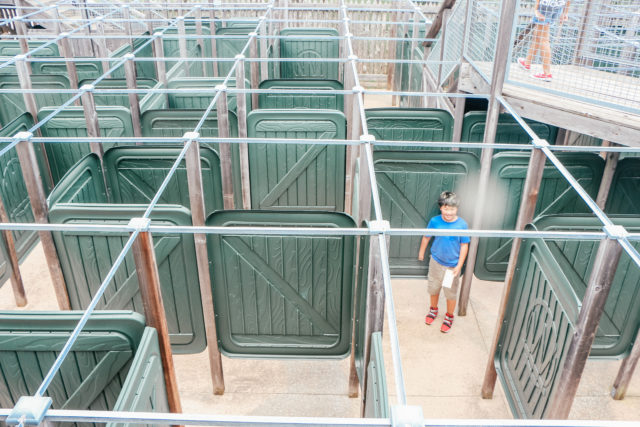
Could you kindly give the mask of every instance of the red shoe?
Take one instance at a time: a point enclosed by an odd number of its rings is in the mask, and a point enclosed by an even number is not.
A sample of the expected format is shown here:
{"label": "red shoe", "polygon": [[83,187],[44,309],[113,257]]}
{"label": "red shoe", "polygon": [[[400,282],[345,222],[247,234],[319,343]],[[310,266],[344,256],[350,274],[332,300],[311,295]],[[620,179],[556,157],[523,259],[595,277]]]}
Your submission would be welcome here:
{"label": "red shoe", "polygon": [[436,307],[430,307],[430,308],[429,312],[425,318],[425,324],[430,325],[433,323],[436,318],[438,314],[438,308]]}
{"label": "red shoe", "polygon": [[446,313],[445,318],[441,327],[441,332],[444,333],[448,333],[451,329],[454,317],[453,314]]}
{"label": "red shoe", "polygon": [[531,69],[531,65],[526,63],[526,60],[523,58],[518,58],[517,61],[521,68],[527,71],[528,71]]}
{"label": "red shoe", "polygon": [[552,80],[552,74],[546,74],[543,72],[541,73],[539,73],[531,75],[532,78],[543,81],[547,82],[551,82]]}

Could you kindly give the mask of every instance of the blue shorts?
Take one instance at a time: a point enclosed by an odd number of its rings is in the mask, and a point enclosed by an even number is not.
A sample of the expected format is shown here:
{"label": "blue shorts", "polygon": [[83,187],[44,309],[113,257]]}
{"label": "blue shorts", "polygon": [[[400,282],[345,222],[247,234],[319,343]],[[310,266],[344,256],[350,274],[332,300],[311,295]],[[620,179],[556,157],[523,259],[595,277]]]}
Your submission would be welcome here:
{"label": "blue shorts", "polygon": [[545,25],[551,24],[555,22],[558,18],[563,10],[563,7],[551,7],[543,5],[539,5],[538,11],[545,17],[544,21],[539,20],[535,14],[534,15],[532,22],[536,24]]}

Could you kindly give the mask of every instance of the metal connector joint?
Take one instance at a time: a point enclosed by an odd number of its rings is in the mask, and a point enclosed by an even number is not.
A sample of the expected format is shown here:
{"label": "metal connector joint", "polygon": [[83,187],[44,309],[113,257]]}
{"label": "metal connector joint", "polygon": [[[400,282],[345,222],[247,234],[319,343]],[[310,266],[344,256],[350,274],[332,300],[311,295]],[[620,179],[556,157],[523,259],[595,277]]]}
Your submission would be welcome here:
{"label": "metal connector joint", "polygon": [[13,138],[14,140],[21,141],[30,141],[33,136],[33,133],[26,131],[22,131],[17,133],[16,133]]}
{"label": "metal connector joint", "polygon": [[611,239],[620,239],[628,237],[629,233],[627,231],[623,226],[617,225],[604,225],[603,230],[607,236]]}
{"label": "metal connector joint", "polygon": [[148,231],[151,223],[151,221],[149,218],[145,218],[139,217],[141,218],[132,218],[129,223],[128,226],[134,229],[135,231],[144,232]]}
{"label": "metal connector joint", "polygon": [[401,405],[391,406],[391,414],[390,419],[392,427],[422,427],[424,424],[424,420],[422,408],[418,406]]}
{"label": "metal connector joint", "polygon": [[381,220],[374,220],[369,222],[369,228],[370,234],[375,235],[377,235],[384,234],[390,230],[390,225],[389,221]]}
{"label": "metal connector joint", "polygon": [[365,134],[367,135],[361,135],[360,138],[360,142],[365,143],[374,143],[376,140],[375,136],[370,134]]}
{"label": "metal connector joint", "polygon": [[5,421],[7,425],[19,425],[17,424],[37,426],[41,424],[46,413],[52,404],[52,400],[50,397],[34,396],[21,396]]}
{"label": "metal connector joint", "polygon": [[196,132],[186,132],[183,136],[183,140],[196,140],[200,137],[200,133]]}
{"label": "metal connector joint", "polygon": [[544,139],[533,139],[532,141],[532,145],[536,148],[541,148],[548,147],[550,144]]}

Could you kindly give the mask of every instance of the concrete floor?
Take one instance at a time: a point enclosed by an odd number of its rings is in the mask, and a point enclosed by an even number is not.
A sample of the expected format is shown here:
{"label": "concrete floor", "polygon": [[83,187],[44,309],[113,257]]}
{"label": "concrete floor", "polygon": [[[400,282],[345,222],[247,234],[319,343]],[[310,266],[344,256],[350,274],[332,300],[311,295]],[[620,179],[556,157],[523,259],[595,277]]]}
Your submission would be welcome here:
{"label": "concrete floor", "polygon": [[[429,328],[423,322],[426,313],[427,295],[424,281],[416,279],[393,279],[393,287],[404,379],[409,404],[422,406],[426,418],[512,418],[502,388],[497,384],[494,399],[482,400],[479,393],[493,332],[502,283],[477,280],[473,282],[469,309],[467,317],[457,317],[451,334],[439,333],[439,320]],[[347,398],[349,359],[334,361],[278,360],[251,360],[223,358],[226,392],[223,396],[213,396],[206,353],[195,355],[174,355],[183,408],[183,412],[240,415],[358,417],[360,409],[360,399]],[[634,377],[624,401],[614,401],[608,395],[620,361],[588,361],[571,414],[571,419],[614,420],[640,420],[640,374]],[[21,267],[29,303],[23,310],[56,310],[57,306],[41,248],[39,244]],[[390,404],[397,403],[388,333],[384,333],[383,343]],[[16,310],[11,287],[7,282],[0,290],[0,310]]]}

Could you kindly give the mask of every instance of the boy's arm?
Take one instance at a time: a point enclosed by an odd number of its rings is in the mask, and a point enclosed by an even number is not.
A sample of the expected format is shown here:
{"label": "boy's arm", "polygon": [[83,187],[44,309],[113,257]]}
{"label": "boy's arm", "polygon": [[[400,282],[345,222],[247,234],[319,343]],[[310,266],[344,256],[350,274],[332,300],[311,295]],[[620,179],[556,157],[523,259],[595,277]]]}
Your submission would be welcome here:
{"label": "boy's arm", "polygon": [[424,255],[430,239],[432,237],[423,236],[421,242],[419,250],[418,259],[420,261],[424,260]]}
{"label": "boy's arm", "polygon": [[469,247],[469,243],[462,243],[460,248],[460,252],[459,259],[457,266],[453,269],[454,276],[458,276],[465,261],[468,253]]}

